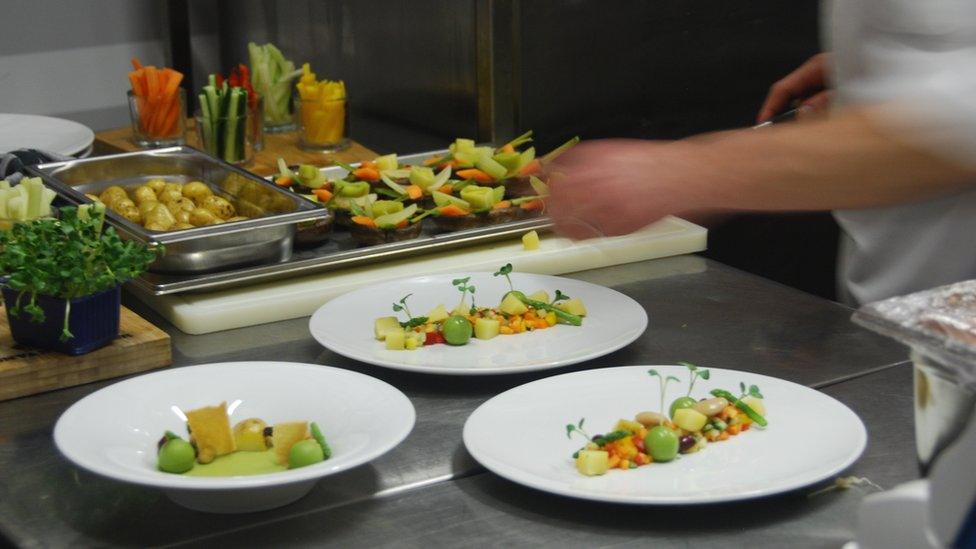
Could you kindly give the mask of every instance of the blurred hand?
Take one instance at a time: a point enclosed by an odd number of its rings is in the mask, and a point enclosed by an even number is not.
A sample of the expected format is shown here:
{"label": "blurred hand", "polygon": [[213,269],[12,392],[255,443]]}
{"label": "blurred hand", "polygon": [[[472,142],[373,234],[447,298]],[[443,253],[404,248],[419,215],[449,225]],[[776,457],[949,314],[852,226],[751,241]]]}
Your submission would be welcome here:
{"label": "blurred hand", "polygon": [[557,232],[570,238],[579,239],[628,234],[667,215],[702,209],[703,194],[697,186],[698,160],[693,153],[695,146],[687,142],[672,142],[614,139],[582,142],[562,155],[546,169],[549,179],[551,195],[548,201],[547,212],[554,222]]}
{"label": "blurred hand", "polygon": [[800,110],[798,114],[800,118],[823,113],[829,106],[832,94],[827,88],[827,76],[830,54],[822,53],[814,56],[788,75],[772,85],[757,116],[757,122],[764,122],[796,104]]}

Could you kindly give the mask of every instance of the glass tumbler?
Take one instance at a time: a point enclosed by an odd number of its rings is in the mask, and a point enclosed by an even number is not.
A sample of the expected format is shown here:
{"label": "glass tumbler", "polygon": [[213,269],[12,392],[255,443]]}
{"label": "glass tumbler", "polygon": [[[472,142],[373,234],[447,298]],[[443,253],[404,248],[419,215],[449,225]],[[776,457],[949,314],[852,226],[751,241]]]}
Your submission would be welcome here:
{"label": "glass tumbler", "polygon": [[300,124],[299,133],[299,146],[305,149],[329,152],[339,151],[348,148],[350,144],[348,136],[349,123],[348,118],[348,102],[346,97],[313,99],[303,99],[296,96],[295,100],[298,106]]}
{"label": "glass tumbler", "polygon": [[186,92],[180,87],[175,95],[167,100],[157,100],[135,95],[130,89],[127,93],[127,97],[133,136],[133,140],[139,147],[148,148],[155,148],[181,145],[185,143],[186,120],[184,115],[186,106]]}
{"label": "glass tumbler", "polygon": [[201,149],[211,155],[232,164],[242,165],[252,161],[254,151],[252,139],[253,132],[249,123],[250,116],[246,112],[242,115],[221,117],[213,119],[205,117],[198,112],[195,117],[196,127]]}

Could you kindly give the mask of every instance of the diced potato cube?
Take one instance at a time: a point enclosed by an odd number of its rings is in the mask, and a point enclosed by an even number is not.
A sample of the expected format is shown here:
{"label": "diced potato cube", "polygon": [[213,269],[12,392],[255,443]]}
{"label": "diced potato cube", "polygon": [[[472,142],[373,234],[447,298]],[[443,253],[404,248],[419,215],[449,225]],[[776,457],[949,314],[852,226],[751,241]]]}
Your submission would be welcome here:
{"label": "diced potato cube", "polygon": [[526,305],[513,294],[510,293],[505,296],[500,305],[499,308],[503,313],[510,315],[517,315],[525,313],[528,309]]}
{"label": "diced potato cube", "polygon": [[587,316],[587,311],[581,299],[577,298],[574,298],[557,304],[556,307],[568,313],[579,316]]}
{"label": "diced potato cube", "polygon": [[749,395],[741,399],[742,402],[747,405],[755,411],[761,415],[765,416],[765,407],[762,399],[757,398],[753,396]]}
{"label": "diced potato cube", "polygon": [[476,339],[489,340],[499,335],[500,325],[500,321],[493,319],[479,318],[475,321],[474,332]]}
{"label": "diced potato cube", "polygon": [[406,337],[404,348],[407,350],[416,350],[419,346],[417,339],[413,337]]}
{"label": "diced potato cube", "polygon": [[547,303],[550,301],[549,294],[543,290],[539,290],[527,296],[530,299]]}
{"label": "diced potato cube", "polygon": [[374,325],[374,330],[376,339],[383,341],[389,332],[402,331],[402,329],[397,318],[393,316],[389,316],[387,317],[381,317],[376,319]]}
{"label": "diced potato cube", "polygon": [[619,419],[615,427],[615,430],[624,430],[632,433],[636,433],[640,431],[643,427],[643,425],[635,421],[623,419]]}
{"label": "diced potato cube", "polygon": [[427,314],[428,322],[439,322],[447,319],[450,315],[443,304],[441,304],[434,308]]}
{"label": "diced potato cube", "polygon": [[391,350],[404,350],[406,342],[406,334],[402,329],[397,332],[388,332],[385,339],[386,343],[386,349]]}
{"label": "diced potato cube", "polygon": [[576,462],[577,469],[580,473],[587,476],[596,476],[605,474],[609,469],[609,452],[600,450],[579,450]]}
{"label": "diced potato cube", "polygon": [[538,233],[534,230],[533,230],[523,235],[522,239],[524,250],[531,251],[538,250],[540,246],[540,239]]}

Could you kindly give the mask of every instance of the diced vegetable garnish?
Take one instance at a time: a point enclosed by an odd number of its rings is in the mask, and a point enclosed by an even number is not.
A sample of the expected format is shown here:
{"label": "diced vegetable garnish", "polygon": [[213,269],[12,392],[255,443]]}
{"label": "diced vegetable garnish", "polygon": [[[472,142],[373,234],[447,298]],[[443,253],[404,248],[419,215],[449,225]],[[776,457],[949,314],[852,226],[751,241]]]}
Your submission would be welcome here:
{"label": "diced vegetable garnish", "polygon": [[[525,234],[522,238],[523,246],[525,250],[530,251],[538,250],[540,245],[540,241],[538,233],[534,230]],[[545,298],[544,298],[539,301],[548,301],[548,297],[546,294]]]}

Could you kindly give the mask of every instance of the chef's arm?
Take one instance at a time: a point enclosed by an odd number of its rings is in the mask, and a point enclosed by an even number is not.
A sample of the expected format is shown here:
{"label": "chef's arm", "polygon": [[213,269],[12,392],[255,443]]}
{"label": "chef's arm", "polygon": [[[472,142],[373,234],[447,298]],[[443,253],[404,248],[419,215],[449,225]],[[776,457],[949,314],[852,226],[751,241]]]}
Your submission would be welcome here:
{"label": "chef's arm", "polygon": [[[889,105],[838,113],[827,119],[726,133],[704,140],[686,142],[686,154],[700,159],[697,185],[707,186],[697,193],[707,208],[746,210],[814,210],[867,208],[923,200],[976,185],[976,164],[966,165],[925,145],[937,144],[940,138],[933,129],[920,126],[913,130],[908,116],[902,116],[897,107]],[[915,138],[925,139],[924,146]]]}

